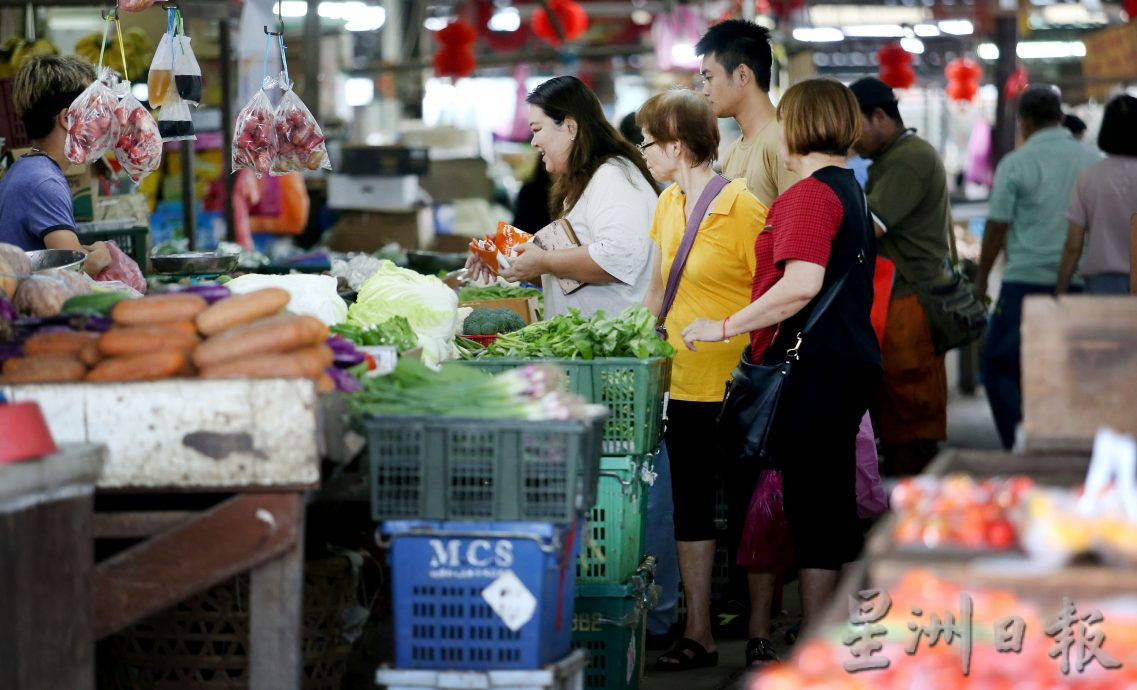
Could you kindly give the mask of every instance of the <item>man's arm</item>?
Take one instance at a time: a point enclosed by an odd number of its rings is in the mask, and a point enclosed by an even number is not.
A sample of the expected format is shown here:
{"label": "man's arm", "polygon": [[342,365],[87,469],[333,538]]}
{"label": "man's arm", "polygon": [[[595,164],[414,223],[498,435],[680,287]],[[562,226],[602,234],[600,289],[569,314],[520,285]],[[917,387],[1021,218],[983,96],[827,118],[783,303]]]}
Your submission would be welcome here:
{"label": "man's arm", "polygon": [[974,293],[978,298],[983,299],[987,296],[989,275],[998,257],[1005,247],[1010,225],[1006,222],[988,219],[985,226],[982,242],[978,272],[974,286]]}
{"label": "man's arm", "polygon": [[84,272],[93,278],[107,268],[111,262],[110,254],[103,242],[97,242],[85,248],[79,242],[77,235],[71,230],[62,229],[49,232],[43,238],[46,247],[50,249],[57,249],[81,251],[88,255],[83,267]]}

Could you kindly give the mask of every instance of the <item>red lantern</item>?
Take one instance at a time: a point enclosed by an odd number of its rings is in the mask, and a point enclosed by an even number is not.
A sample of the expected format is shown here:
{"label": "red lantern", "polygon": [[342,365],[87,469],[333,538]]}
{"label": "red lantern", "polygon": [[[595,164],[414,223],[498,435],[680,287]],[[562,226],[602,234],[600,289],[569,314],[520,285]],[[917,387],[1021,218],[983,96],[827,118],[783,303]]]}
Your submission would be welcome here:
{"label": "red lantern", "polygon": [[880,66],[880,73],[879,78],[886,84],[894,88],[906,89],[916,82],[916,75],[911,66],[912,62],[912,55],[901,47],[899,43],[891,43],[883,46],[876,52]]}
{"label": "red lantern", "polygon": [[476,5],[477,17],[477,29],[480,36],[484,39],[487,46],[494,52],[511,52],[519,50],[524,44],[528,34],[525,25],[520,25],[516,31],[495,31],[489,28],[489,23],[495,12],[495,8],[491,0],[478,0]]}
{"label": "red lantern", "polygon": [[1123,0],[1122,4],[1125,11],[1128,16],[1130,22],[1137,20],[1137,0]]}
{"label": "red lantern", "polygon": [[760,14],[772,14],[777,17],[783,19],[788,17],[804,6],[804,0],[758,0],[757,7]]}
{"label": "red lantern", "polygon": [[[582,6],[573,0],[552,0],[548,5],[560,23],[566,41],[573,41],[580,37],[587,30],[589,22],[587,13]],[[532,29],[535,34],[553,46],[558,46],[560,41],[544,8],[535,9],[532,19]]]}
{"label": "red lantern", "polygon": [[980,80],[982,76],[982,68],[975,62],[967,58],[957,58],[949,63],[945,69],[945,75],[948,80],[946,91],[951,100],[966,101],[973,101],[978,92]]}
{"label": "red lantern", "polygon": [[460,19],[450,23],[436,34],[436,39],[441,45],[440,49],[435,53],[433,59],[436,75],[442,77],[450,76],[455,78],[468,76],[473,73],[476,67],[476,58],[473,52],[473,47],[477,34],[476,30],[466,21]]}
{"label": "red lantern", "polygon": [[1007,100],[1015,100],[1027,88],[1029,81],[1029,76],[1025,67],[1019,66],[1008,78],[1004,86],[1004,95]]}

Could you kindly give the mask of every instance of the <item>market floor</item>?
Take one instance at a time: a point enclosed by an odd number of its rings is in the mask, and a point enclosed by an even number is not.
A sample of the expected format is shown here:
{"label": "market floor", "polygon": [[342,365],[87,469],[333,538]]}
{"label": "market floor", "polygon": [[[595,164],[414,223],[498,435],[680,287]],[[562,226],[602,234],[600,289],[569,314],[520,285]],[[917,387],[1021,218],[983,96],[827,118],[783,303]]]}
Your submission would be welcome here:
{"label": "market floor", "polygon": [[[647,673],[640,686],[644,690],[746,690],[746,676],[743,664],[746,640],[725,639],[718,642],[720,661],[716,668],[676,673],[654,672],[655,659],[661,652],[648,651],[645,659]],[[994,450],[1000,448],[999,441],[985,396],[981,389],[974,395],[968,396],[957,394],[949,401],[947,447]],[[796,581],[786,586],[783,596],[783,608],[786,614],[776,619],[773,639],[778,655],[784,658],[792,651],[784,639],[785,626],[801,617]]]}

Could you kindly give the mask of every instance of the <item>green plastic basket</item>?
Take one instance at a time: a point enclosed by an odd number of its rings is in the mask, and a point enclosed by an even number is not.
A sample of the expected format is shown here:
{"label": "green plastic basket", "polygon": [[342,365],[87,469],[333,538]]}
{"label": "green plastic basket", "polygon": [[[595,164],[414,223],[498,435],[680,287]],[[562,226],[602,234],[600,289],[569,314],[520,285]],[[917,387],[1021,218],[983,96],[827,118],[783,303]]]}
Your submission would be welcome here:
{"label": "green plastic basket", "polygon": [[573,622],[572,643],[573,649],[586,649],[592,660],[585,672],[584,689],[617,689],[638,690],[643,672],[646,612],[637,599],[637,593],[632,584],[587,584],[577,586]]}
{"label": "green plastic basket", "polygon": [[651,464],[651,456],[601,457],[596,503],[588,515],[589,521],[577,568],[577,581],[581,583],[622,583],[632,576],[642,559],[645,542],[647,495],[647,486],[641,476],[641,469]]}
{"label": "green plastic basket", "polygon": [[[571,390],[584,398],[588,402],[607,406],[609,414],[604,427],[603,453],[607,455],[641,455],[654,452],[659,444],[663,427],[663,396],[669,390],[671,358],[656,357],[647,359],[623,358],[600,358],[591,360],[571,359],[546,359],[539,362],[556,364],[565,370],[570,381]],[[537,360],[483,358],[465,363],[494,373],[532,363]]]}
{"label": "green plastic basket", "polygon": [[523,521],[572,523],[595,501],[599,466],[602,416],[588,422],[467,419],[444,417],[366,417],[359,420],[368,437],[372,517],[377,521],[409,519]]}

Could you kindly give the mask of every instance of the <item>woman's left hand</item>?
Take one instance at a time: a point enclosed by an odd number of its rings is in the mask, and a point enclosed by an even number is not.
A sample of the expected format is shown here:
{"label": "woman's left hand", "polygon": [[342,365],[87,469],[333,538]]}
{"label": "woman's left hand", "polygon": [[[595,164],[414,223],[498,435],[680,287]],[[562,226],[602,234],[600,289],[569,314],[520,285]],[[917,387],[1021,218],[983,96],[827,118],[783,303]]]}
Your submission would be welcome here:
{"label": "woman's left hand", "polygon": [[513,282],[524,282],[537,283],[545,271],[545,257],[546,251],[531,242],[515,246],[513,255],[507,259],[510,263],[509,268],[500,271],[500,275],[507,280]]}
{"label": "woman's left hand", "polygon": [[694,344],[698,342],[723,342],[723,322],[699,318],[690,323],[682,332],[682,338],[687,348],[692,351],[698,351]]}

